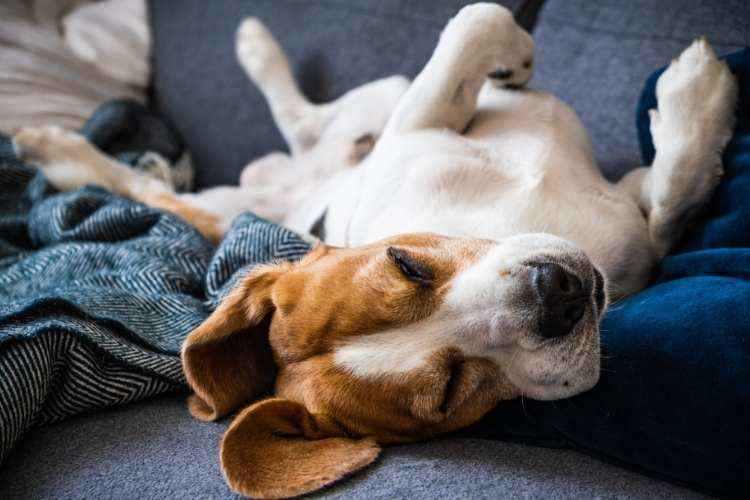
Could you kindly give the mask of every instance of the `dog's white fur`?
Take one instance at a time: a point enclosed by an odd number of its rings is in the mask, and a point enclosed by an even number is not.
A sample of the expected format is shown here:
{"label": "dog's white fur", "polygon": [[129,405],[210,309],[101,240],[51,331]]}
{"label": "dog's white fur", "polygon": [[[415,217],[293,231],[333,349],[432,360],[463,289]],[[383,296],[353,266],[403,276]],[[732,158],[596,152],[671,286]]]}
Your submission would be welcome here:
{"label": "dog's white fur", "polygon": [[[528,337],[481,338],[471,333],[475,324],[482,331],[500,331],[504,321],[523,314],[502,305],[505,294],[497,275],[520,255],[577,256],[584,253],[605,276],[609,293],[618,298],[645,287],[652,265],[669,251],[689,217],[708,199],[722,172],[720,155],[731,135],[737,90],[735,79],[703,38],[694,43],[661,76],[656,90],[660,108],[651,112],[651,128],[657,153],[652,167],[636,169],[615,185],[604,179],[597,168],[587,134],[575,113],[556,97],[544,92],[504,88],[523,86],[532,75],[533,41],[506,9],[491,3],[466,6],[447,26],[429,63],[411,85],[402,76],[378,81],[355,89],[330,104],[312,105],[297,88],[282,50],[258,20],[245,20],[238,32],[237,52],[242,65],[266,97],[274,117],[290,147],[291,155],[274,153],[248,166],[240,187],[222,187],[180,196],[178,200],[216,215],[225,231],[234,216],[250,209],[305,233],[325,213],[325,241],[336,245],[357,246],[400,233],[421,232],[498,240],[498,249],[457,277],[440,311],[421,323],[357,338],[335,354],[340,365],[366,377],[412,369],[443,345],[458,345],[465,353],[495,359],[526,394],[545,399],[569,395],[591,386],[598,377],[598,342],[583,334],[563,347],[529,343]],[[94,152],[59,130],[25,130],[15,137],[19,149],[34,152],[51,181],[65,189],[93,181],[135,199],[146,199],[145,193],[171,193],[168,187]],[[522,348],[502,349],[511,340]],[[587,317],[587,323],[598,324],[599,317]],[[519,274],[513,284],[529,279]]]}
{"label": "dog's white fur", "polygon": [[[705,202],[721,175],[720,153],[731,135],[737,88],[733,77],[704,39],[696,40],[670,67],[658,82],[659,111],[652,110],[652,129],[657,155],[652,168],[637,168],[616,185],[605,180],[598,169],[587,134],[575,113],[558,98],[543,92],[502,90],[485,76],[496,69],[513,70],[513,76],[499,83],[522,85],[532,76],[523,63],[533,60],[533,41],[514,21],[510,12],[498,6],[480,3],[463,9],[447,26],[430,61],[410,87],[397,77],[358,88],[330,105],[313,106],[302,97],[292,79],[286,60],[275,41],[257,20],[246,20],[238,32],[238,54],[245,68],[264,93],[294,156],[283,168],[289,180],[279,181],[279,163],[251,164],[246,171],[248,187],[236,193],[247,200],[259,185],[285,186],[287,192],[303,184],[305,202],[286,207],[284,222],[297,231],[307,232],[326,209],[325,240],[336,245],[355,246],[398,233],[431,231],[443,234],[499,239],[515,234],[541,232],[559,235],[579,246],[602,269],[615,296],[631,294],[644,286],[654,263],[667,253],[691,213]],[[357,138],[366,135],[381,136],[371,154],[355,169],[342,169],[343,161],[337,162],[338,174],[331,178],[331,167],[321,175],[328,160],[346,153]]]}

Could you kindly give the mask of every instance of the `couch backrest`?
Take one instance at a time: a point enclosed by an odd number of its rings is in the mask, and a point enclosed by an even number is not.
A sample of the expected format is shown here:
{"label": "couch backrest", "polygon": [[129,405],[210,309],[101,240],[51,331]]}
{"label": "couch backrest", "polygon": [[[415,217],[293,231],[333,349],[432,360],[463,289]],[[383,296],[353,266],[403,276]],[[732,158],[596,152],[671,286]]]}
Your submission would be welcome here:
{"label": "couch backrest", "polygon": [[[294,72],[306,94],[314,101],[328,101],[354,87],[377,78],[398,74],[414,77],[431,54],[443,25],[465,4],[473,2],[465,0],[320,0],[310,1],[288,0],[191,0],[169,1],[155,0],[150,2],[150,18],[153,34],[153,100],[157,108],[176,128],[191,150],[196,167],[196,187],[237,183],[241,169],[251,160],[270,151],[286,149],[260,94],[241,70],[235,58],[234,43],[235,32],[241,20],[248,16],[256,16],[266,23],[290,56]],[[531,22],[539,0],[503,0],[501,3],[520,13],[526,22]]]}

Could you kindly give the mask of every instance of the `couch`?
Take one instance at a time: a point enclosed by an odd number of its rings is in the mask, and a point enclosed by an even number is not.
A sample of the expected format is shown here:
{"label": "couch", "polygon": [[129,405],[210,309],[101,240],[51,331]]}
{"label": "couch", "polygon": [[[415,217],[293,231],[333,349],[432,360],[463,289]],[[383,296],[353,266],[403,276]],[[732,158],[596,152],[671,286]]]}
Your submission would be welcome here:
{"label": "couch", "polygon": [[[182,0],[178,2],[151,2],[150,13],[154,39],[152,105],[173,124],[193,155],[197,187],[236,182],[240,171],[250,159],[284,146],[259,95],[233,60],[233,32],[242,16],[256,15],[265,21],[288,50],[305,93],[318,102],[334,98],[353,86],[398,72],[413,77],[427,59],[444,22],[465,2],[454,0],[423,2],[319,0],[311,3],[288,0],[224,1]],[[537,42],[536,73],[531,86],[555,92],[576,109],[590,133],[604,175],[615,180],[640,162],[634,115],[643,82],[653,70],[665,64],[695,37],[706,34],[719,54],[750,45],[750,7],[741,0],[710,2],[695,0],[663,1],[512,0],[504,2],[533,33]],[[175,394],[78,417],[32,431],[10,456],[0,473],[0,496],[8,498],[100,498],[231,497],[218,468],[218,442],[227,422],[205,424],[192,419],[184,408],[184,394]],[[649,471],[629,470],[570,450],[542,448],[500,441],[448,437],[434,442],[388,448],[377,464],[319,495],[350,498],[515,497],[698,497],[704,494],[645,474]]]}

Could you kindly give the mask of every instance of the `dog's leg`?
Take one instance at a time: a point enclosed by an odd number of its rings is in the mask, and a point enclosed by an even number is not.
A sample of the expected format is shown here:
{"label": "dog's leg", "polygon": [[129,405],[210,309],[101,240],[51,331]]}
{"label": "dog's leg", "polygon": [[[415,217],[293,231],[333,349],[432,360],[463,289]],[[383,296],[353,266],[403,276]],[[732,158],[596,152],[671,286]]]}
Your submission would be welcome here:
{"label": "dog's leg", "polygon": [[665,255],[680,236],[690,217],[705,204],[723,173],[721,157],[724,148],[731,137],[734,120],[734,110],[737,98],[737,82],[725,63],[719,60],[705,39],[699,39],[683,52],[658,79],[656,90],[659,110],[650,110],[651,128],[656,154],[652,167],[637,169],[620,181],[617,187],[634,196],[648,217],[650,237],[659,259]]}
{"label": "dog's leg", "polygon": [[186,220],[207,238],[215,242],[219,241],[232,220],[222,213],[206,210],[189,197],[198,195],[177,195],[166,182],[144,173],[138,172],[100,152],[83,137],[77,133],[57,127],[25,127],[13,137],[14,146],[20,157],[39,167],[53,185],[62,190],[71,190],[90,184],[97,184],[115,193],[152,206],[172,212]]}
{"label": "dog's leg", "polygon": [[247,18],[241,24],[238,30],[236,40],[236,50],[239,61],[249,77],[253,80],[266,99],[275,121],[293,154],[301,153],[315,145],[319,138],[331,115],[336,112],[336,103],[316,105],[308,101],[302,93],[294,80],[288,60],[283,50],[262,22],[255,18]]}
{"label": "dog's leg", "polygon": [[475,112],[478,93],[489,76],[494,85],[510,87],[521,87],[530,79],[532,72],[534,43],[530,35],[515,23],[511,11],[496,4],[483,3],[464,7],[447,25],[431,58],[400,101],[386,127],[385,134],[403,133],[426,128],[448,128],[460,133],[464,130]]}

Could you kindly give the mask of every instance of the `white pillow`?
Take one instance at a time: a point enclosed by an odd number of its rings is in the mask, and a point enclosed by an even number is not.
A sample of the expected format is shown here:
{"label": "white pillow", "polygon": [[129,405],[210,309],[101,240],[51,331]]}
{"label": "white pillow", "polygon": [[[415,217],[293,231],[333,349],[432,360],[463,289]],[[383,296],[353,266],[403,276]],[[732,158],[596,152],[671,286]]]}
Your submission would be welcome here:
{"label": "white pillow", "polygon": [[[92,4],[88,1],[32,0],[1,0],[0,5],[0,118],[0,132],[8,134],[23,126],[57,125],[73,129],[79,128],[100,104],[113,98],[129,98],[145,104],[148,80],[150,39],[144,0],[109,0]],[[65,16],[65,8],[72,5],[74,9]]]}

